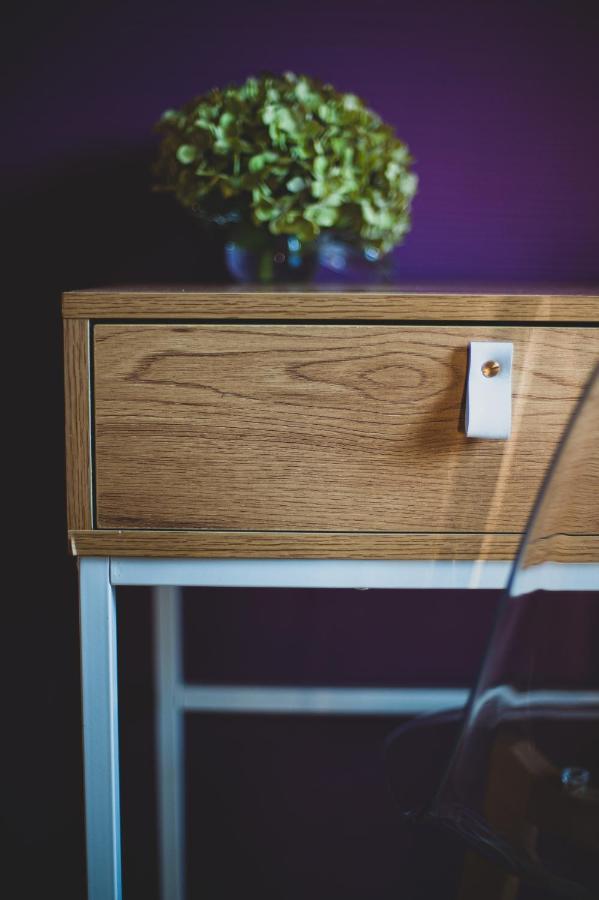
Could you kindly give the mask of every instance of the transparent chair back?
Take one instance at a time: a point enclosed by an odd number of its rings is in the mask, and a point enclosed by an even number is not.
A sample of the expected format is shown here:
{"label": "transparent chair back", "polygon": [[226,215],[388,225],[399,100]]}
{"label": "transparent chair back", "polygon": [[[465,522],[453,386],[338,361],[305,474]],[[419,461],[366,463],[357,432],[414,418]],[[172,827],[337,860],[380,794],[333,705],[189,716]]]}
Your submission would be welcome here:
{"label": "transparent chair back", "polygon": [[517,896],[523,884],[533,885],[534,896],[599,898],[599,368],[589,384],[564,436],[536,504],[504,597],[478,680],[466,710],[464,726],[439,789],[421,819],[443,825],[460,834],[491,868],[512,874],[512,888],[505,893],[485,893],[482,883],[470,893],[463,888],[459,897]]}

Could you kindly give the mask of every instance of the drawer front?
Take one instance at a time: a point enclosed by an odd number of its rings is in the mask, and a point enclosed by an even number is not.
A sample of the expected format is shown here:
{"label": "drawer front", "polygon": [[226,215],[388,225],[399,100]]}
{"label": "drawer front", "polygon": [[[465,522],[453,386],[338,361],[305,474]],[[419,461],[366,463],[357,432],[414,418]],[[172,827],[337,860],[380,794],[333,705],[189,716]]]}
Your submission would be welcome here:
{"label": "drawer front", "polygon": [[[599,354],[599,328],[559,327],[300,325],[96,325],[94,329],[94,389],[96,526],[103,529],[516,533],[522,531],[548,461]],[[466,439],[463,418],[468,344],[472,339],[514,342],[513,431],[509,442]]]}

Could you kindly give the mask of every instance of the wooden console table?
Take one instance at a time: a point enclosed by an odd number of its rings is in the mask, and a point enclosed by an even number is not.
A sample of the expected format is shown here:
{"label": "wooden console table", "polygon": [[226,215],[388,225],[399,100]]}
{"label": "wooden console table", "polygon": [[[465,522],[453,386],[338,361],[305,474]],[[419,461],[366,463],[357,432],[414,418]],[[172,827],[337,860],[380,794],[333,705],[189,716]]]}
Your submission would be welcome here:
{"label": "wooden console table", "polygon": [[[180,662],[180,587],[187,585],[342,587],[502,587],[541,479],[583,386],[599,357],[599,294],[472,294],[389,291],[116,289],[65,293],[63,298],[69,547],[79,558],[89,900],[115,900],[121,896],[118,763],[115,590],[120,583],[153,585],[157,627],[156,666],[162,894],[165,900],[183,898],[182,712],[189,709],[404,713],[463,702],[462,691],[194,687],[183,684]],[[464,397],[470,341],[509,341],[514,345],[512,434],[508,441],[469,440],[464,433]],[[585,551],[576,537],[560,542],[565,584],[574,585]]]}

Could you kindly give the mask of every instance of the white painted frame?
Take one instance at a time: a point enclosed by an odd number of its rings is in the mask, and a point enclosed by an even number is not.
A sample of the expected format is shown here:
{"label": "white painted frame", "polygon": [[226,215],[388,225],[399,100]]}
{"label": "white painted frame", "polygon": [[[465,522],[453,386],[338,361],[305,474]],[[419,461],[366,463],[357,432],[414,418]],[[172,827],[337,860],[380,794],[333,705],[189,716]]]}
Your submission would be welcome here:
{"label": "white painted frame", "polygon": [[116,599],[110,577],[110,561],[104,558],[80,559],[79,572],[83,737],[88,900],[118,900],[122,895],[119,774]]}
{"label": "white painted frame", "polygon": [[111,558],[110,563],[111,583],[115,585],[238,587],[392,589],[449,588],[454,589],[505,588],[511,567],[511,561],[361,560],[327,559],[165,559]]}
{"label": "white painted frame", "polygon": [[[193,711],[374,715],[412,715],[464,705],[468,691],[456,689],[287,687],[185,685],[182,674],[181,633],[181,587],[188,586],[339,588],[367,589],[372,588],[504,588],[512,563],[504,561],[245,560],[80,558],[80,607],[88,900],[122,900],[120,842],[116,588],[120,585],[147,585],[154,587],[156,720],[160,874],[162,900],[184,900],[184,714]],[[599,582],[599,565],[564,564],[560,576],[561,589],[567,581],[569,589],[596,589]]]}

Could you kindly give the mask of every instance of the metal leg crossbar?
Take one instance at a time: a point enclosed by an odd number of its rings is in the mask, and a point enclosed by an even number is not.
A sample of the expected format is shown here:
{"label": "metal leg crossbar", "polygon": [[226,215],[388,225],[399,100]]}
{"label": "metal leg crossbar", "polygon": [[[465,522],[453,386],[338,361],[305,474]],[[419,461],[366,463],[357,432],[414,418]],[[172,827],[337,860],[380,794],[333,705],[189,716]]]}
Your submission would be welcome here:
{"label": "metal leg crossbar", "polygon": [[[182,560],[80,558],[80,607],[86,820],[89,900],[122,900],[120,844],[116,603],[115,590],[120,585],[152,585],[155,623],[155,663],[158,809],[161,891],[162,900],[184,900],[185,835],[184,830],[184,713],[192,711],[374,715],[408,715],[461,706],[468,693],[461,689],[288,687],[187,685],[183,681],[181,643],[181,588],[185,586],[356,588],[503,588],[511,565],[507,562],[442,562],[345,560]],[[570,589],[583,588],[589,580],[588,565],[566,565]],[[599,567],[593,565],[592,581],[596,586]]]}

